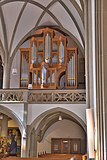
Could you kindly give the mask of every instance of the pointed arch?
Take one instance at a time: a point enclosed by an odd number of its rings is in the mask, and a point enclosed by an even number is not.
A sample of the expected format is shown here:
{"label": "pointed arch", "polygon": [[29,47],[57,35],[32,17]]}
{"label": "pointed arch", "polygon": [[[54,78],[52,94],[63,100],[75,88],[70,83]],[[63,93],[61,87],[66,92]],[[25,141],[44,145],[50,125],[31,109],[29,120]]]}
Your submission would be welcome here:
{"label": "pointed arch", "polygon": [[[46,127],[49,121],[49,119],[52,120],[56,118],[56,115],[59,115],[60,112],[65,115],[66,119],[67,119],[71,120],[75,122],[83,128],[86,133],[86,125],[84,121],[77,115],[73,112],[63,108],[59,107],[52,109],[46,111],[37,117],[32,123],[29,127],[29,130],[28,135],[30,136],[31,133],[34,128],[35,128],[35,130],[38,134],[38,130],[39,132],[40,130],[44,125],[44,123]],[[49,126],[53,124],[54,123],[56,122],[54,121],[51,122],[53,123],[49,125],[45,131],[49,128]]]}
{"label": "pointed arch", "polygon": [[25,128],[22,121],[20,119],[13,111],[1,105],[0,106],[0,112],[10,117],[16,122],[17,122],[19,129],[21,133],[22,134],[24,133],[22,132],[26,129]]}

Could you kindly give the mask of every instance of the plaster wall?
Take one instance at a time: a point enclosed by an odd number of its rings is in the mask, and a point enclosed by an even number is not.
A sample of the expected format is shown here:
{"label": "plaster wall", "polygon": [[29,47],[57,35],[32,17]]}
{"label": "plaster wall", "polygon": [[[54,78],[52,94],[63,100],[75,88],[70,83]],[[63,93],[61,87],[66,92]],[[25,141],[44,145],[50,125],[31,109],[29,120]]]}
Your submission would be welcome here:
{"label": "plaster wall", "polygon": [[27,124],[29,125],[39,116],[43,113],[51,109],[58,108],[58,107],[61,108],[65,109],[72,112],[76,114],[85,122],[86,120],[85,115],[85,111],[87,107],[87,105],[85,104],[29,104],[28,107],[28,119]]}
{"label": "plaster wall", "polygon": [[[19,86],[20,82],[19,84],[20,76],[20,50],[18,50],[15,56],[11,67],[10,76],[10,88],[19,88]],[[30,41],[29,40],[27,41],[23,44],[22,44],[20,48],[29,48],[30,44]],[[15,74],[12,74],[12,70],[13,68],[17,69],[17,74],[13,75]]]}
{"label": "plaster wall", "polygon": [[[86,124],[86,122],[85,111],[87,107],[87,105],[85,104],[28,104],[28,110],[27,125],[31,125],[34,120],[40,116],[41,116],[41,114],[52,109],[59,108],[60,108],[60,110],[61,112],[61,109],[65,109],[72,112],[82,119]],[[13,113],[14,114],[22,121],[24,120],[23,118],[24,108],[24,104],[20,104],[22,103],[18,104],[2,104],[2,106],[4,106],[6,108],[10,109]]]}
{"label": "plaster wall", "polygon": [[3,107],[10,109],[8,110],[12,110],[10,111],[17,116],[22,122],[23,120],[23,114],[24,108],[24,104],[18,103],[20,104],[15,104],[9,103],[11,104],[2,104],[2,106],[5,106]]}

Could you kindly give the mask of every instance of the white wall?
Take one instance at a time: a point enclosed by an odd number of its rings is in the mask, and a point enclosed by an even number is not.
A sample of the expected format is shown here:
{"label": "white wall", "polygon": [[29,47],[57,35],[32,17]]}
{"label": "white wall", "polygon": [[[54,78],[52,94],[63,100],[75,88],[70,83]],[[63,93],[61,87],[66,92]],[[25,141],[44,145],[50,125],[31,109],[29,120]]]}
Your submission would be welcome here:
{"label": "white wall", "polygon": [[[14,60],[11,67],[11,70],[10,73],[11,71],[10,76],[10,88],[19,88],[19,84],[20,80],[19,82],[20,76],[20,52],[19,49],[14,58]],[[15,69],[13,68],[17,69],[17,74],[13,75],[12,73],[12,69]]]}
{"label": "white wall", "polygon": [[63,121],[59,121],[52,125],[46,132],[43,139],[40,143],[38,143],[37,147],[37,151],[39,154],[45,152],[46,150],[46,153],[51,153],[51,138],[80,138],[81,140],[81,144],[82,148],[81,153],[85,153],[86,146],[85,141],[86,143],[85,134],[85,133],[83,129],[77,124],[71,121],[67,120],[61,120]]}
{"label": "white wall", "polygon": [[9,103],[5,104],[0,104],[3,106],[9,109],[11,112],[12,113],[18,117],[22,122],[23,120],[24,106],[24,104],[19,103],[17,104],[9,102],[11,103],[7,104]]}
{"label": "white wall", "polygon": [[29,125],[39,116],[44,112],[54,108],[59,108],[57,107],[63,108],[70,111],[74,113],[80,117],[85,123],[86,121],[85,113],[86,114],[85,112],[87,107],[87,105],[85,104],[29,104],[28,107],[28,120],[27,124]]}
{"label": "white wall", "polygon": [[[63,109],[65,109],[72,112],[82,119],[84,122],[85,124],[86,122],[86,113],[85,113],[87,106],[86,104],[28,104],[28,114],[27,125],[31,125],[32,122],[43,113],[49,110],[57,108],[60,108],[60,110]],[[0,104],[3,106],[11,110],[11,112],[15,113],[20,120],[23,121],[24,106],[25,105],[20,103],[16,104],[10,104],[12,103],[8,104],[8,103],[6,104]]]}
{"label": "white wall", "polygon": [[[14,58],[11,68],[11,71],[10,75],[11,73],[10,78],[10,88],[19,88],[19,83],[20,85],[19,81],[20,83],[20,50],[18,50]],[[30,41],[29,40],[25,42],[20,48],[29,48],[30,46]],[[15,75],[12,74],[12,69],[15,68],[17,69],[17,74]]]}

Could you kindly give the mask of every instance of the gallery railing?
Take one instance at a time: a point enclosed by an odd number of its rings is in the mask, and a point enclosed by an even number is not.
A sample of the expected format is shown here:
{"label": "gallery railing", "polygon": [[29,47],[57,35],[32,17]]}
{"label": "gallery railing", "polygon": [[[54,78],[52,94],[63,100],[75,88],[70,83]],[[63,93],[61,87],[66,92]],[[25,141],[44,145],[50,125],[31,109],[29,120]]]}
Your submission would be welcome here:
{"label": "gallery railing", "polygon": [[3,102],[15,102],[13,103],[17,102],[22,103],[20,102],[34,103],[38,104],[39,103],[71,103],[75,104],[76,103],[86,103],[86,91],[84,90],[78,90],[80,89],[76,90],[25,90],[17,89],[19,90],[15,89],[16,90],[12,89],[8,89],[10,90],[0,90],[0,100],[1,104]]}

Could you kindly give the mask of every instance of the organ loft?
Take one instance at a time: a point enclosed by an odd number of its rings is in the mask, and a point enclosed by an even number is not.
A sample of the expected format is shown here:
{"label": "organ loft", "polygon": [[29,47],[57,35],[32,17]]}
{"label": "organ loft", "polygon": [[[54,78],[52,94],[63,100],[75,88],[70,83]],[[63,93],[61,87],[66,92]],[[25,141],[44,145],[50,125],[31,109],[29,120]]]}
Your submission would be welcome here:
{"label": "organ loft", "polygon": [[77,88],[78,73],[77,64],[77,48],[73,48],[67,47],[68,40],[67,40],[66,36],[62,35],[56,35],[56,34],[55,30],[47,28],[43,29],[40,29],[35,32],[34,36],[32,36],[30,40],[30,44],[29,48],[20,48],[20,88],[41,89],[70,89]]}

